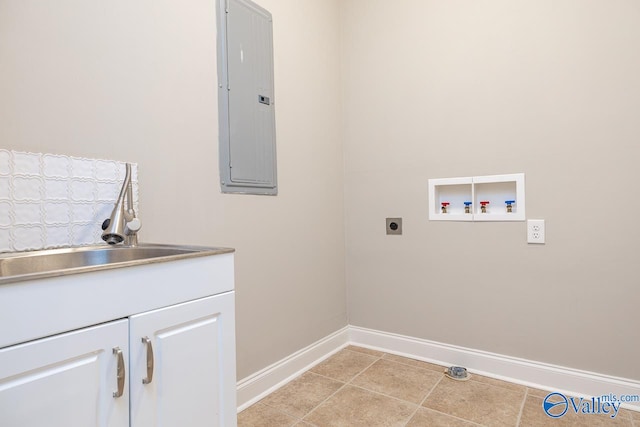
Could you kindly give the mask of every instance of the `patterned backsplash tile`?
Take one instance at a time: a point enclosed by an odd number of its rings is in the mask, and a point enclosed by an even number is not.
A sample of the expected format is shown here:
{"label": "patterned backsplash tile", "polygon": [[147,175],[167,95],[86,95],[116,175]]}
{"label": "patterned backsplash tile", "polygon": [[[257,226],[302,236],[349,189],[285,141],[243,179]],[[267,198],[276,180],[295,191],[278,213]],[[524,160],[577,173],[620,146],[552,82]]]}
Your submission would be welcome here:
{"label": "patterned backsplash tile", "polygon": [[[125,173],[125,162],[82,158],[50,154],[31,153],[0,149],[0,252],[9,252],[99,244],[103,244],[100,225],[110,214],[120,190]],[[132,178],[134,197],[134,209],[138,210],[137,164],[132,164]]]}

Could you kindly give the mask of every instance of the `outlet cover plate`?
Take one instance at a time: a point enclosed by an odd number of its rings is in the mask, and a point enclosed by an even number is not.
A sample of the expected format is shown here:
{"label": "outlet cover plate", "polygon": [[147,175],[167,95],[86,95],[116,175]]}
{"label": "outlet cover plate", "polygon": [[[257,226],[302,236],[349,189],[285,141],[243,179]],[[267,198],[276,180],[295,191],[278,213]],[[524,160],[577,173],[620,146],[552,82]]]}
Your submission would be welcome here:
{"label": "outlet cover plate", "polygon": [[545,220],[541,219],[536,220],[532,219],[527,220],[527,242],[530,244],[545,244]]}

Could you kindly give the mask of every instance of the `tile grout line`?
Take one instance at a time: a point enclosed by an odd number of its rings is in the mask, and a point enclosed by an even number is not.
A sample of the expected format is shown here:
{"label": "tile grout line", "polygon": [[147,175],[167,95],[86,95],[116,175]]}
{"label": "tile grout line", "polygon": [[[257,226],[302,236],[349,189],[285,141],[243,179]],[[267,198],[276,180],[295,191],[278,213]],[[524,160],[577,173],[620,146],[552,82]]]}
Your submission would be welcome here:
{"label": "tile grout line", "polygon": [[516,422],[515,427],[516,427],[520,426],[522,417],[526,403],[529,391],[529,387],[526,387],[525,390],[524,397],[522,401],[521,405]]}
{"label": "tile grout line", "polygon": [[417,403],[406,400],[390,395],[377,391],[366,388],[365,387],[353,384],[346,384],[351,386],[352,387],[356,388],[381,396],[397,401],[404,403],[408,403],[408,404],[420,406],[419,403]]}
{"label": "tile grout line", "polygon": [[[376,356],[368,354],[369,356],[376,357],[376,359],[355,375],[348,381],[343,383],[343,385],[325,399],[319,403],[306,413],[300,420],[311,424],[311,423],[303,419],[312,413],[334,396],[348,385],[358,376],[365,371],[375,363],[383,357],[381,356]],[[307,372],[310,372],[316,375],[336,381],[341,382],[343,381],[320,374],[308,370]],[[355,351],[345,348],[341,351],[349,351],[353,353],[364,354],[368,353],[364,353]]]}
{"label": "tile grout line", "polygon": [[[343,383],[337,390],[330,395],[315,406],[304,415],[301,420],[305,422],[309,423],[311,422],[306,421],[304,418],[311,414],[334,396],[348,385],[350,384],[346,383]],[[326,377],[324,378],[328,378],[330,377]]]}
{"label": "tile grout line", "polygon": [[[383,352],[381,356],[379,356],[377,360],[373,362],[359,373],[356,375],[346,384],[359,389],[382,396],[396,400],[404,403],[408,403],[413,405],[417,405],[415,410],[408,419],[407,424],[411,419],[413,417],[420,407],[420,403],[416,403],[412,402],[393,396],[366,388],[352,383],[355,379],[361,375],[377,362],[383,360],[388,362],[400,364],[404,366],[414,367],[420,369],[429,370],[425,368],[419,368],[408,364],[387,359],[383,356],[389,354]],[[427,394],[427,397],[435,387],[435,384]],[[442,378],[436,382],[436,386],[440,382]]]}
{"label": "tile grout line", "polygon": [[[474,381],[472,382],[488,385],[494,387],[500,388],[505,390],[514,391],[519,391],[515,388],[491,382],[487,382],[476,379],[470,376],[469,381]],[[526,386],[501,380],[494,380],[499,382],[513,385],[518,386],[522,388],[527,388]],[[474,376],[479,377],[487,378],[491,379],[492,378],[482,376],[477,374]]]}
{"label": "tile grout line", "polygon": [[[260,400],[249,407],[251,407],[260,404],[275,410],[279,412],[295,419],[297,423],[304,420],[302,419],[306,414],[302,418],[287,411],[277,407],[264,402],[268,396],[270,396],[286,386],[291,383],[299,379],[304,375],[311,372],[310,371],[306,371],[301,374],[285,384],[283,386],[264,397]],[[326,378],[328,378],[318,374],[312,373],[312,374],[321,376]],[[249,409],[248,407],[244,410]]]}
{"label": "tile grout line", "polygon": [[379,356],[378,358],[359,372],[350,379],[347,383],[353,386],[355,385],[353,384],[351,384],[355,379],[361,375],[370,368],[376,363],[381,360],[382,360],[382,356]]}
{"label": "tile grout line", "polygon": [[392,356],[404,358],[422,363],[428,364],[439,367],[441,369],[439,370],[433,368],[418,366],[418,365],[398,360],[389,359],[389,358],[382,357],[380,358],[386,361],[416,368],[418,369],[441,373],[443,369],[444,371],[447,367],[422,361],[421,360],[408,358],[403,356],[393,355],[388,353],[384,353],[384,354]]}
{"label": "tile grout line", "polygon": [[[345,387],[350,386],[371,393],[404,403],[408,403],[411,405],[416,405],[416,409],[411,414],[405,423],[405,427],[422,407],[422,405],[440,382],[446,377],[442,373],[440,378],[429,390],[426,395],[421,401],[417,403],[402,399],[398,397],[372,390],[356,384],[352,384],[352,381],[362,374],[374,364],[380,360],[385,360],[390,362],[394,362],[379,356],[379,359],[373,362],[341,387],[332,395],[328,397],[325,401],[328,400]],[[428,409],[458,420],[481,427],[485,427],[483,425],[460,417],[435,410],[436,409],[426,408]],[[324,403],[324,401],[317,405],[313,410],[309,411],[309,414],[315,410],[319,406]],[[399,362],[401,365],[415,367],[410,364],[405,364]],[[316,374],[326,378],[335,380],[335,378],[325,377],[324,375]],[[438,372],[430,369],[424,369],[433,372]],[[304,420],[302,421],[309,422]]]}
{"label": "tile grout line", "polygon": [[[324,361],[318,363],[291,380],[289,382],[273,392],[268,395],[270,395],[276,392],[290,383],[299,379],[304,375],[309,373],[317,376],[342,383],[342,385],[333,393],[324,400],[300,417],[289,412],[263,402],[268,396],[266,396],[262,399],[253,405],[261,404],[293,418],[298,422],[303,421],[309,423],[303,419],[329,399],[349,383],[345,382],[311,371],[316,367],[323,363]],[[354,353],[366,354],[373,357],[379,358],[363,369],[363,371],[367,369],[380,358],[383,356],[376,356],[369,354],[352,350],[345,347],[341,351],[345,350]],[[356,376],[360,374],[359,372]]]}
{"label": "tile grout line", "polygon": [[[486,427],[483,425],[470,420],[459,417],[455,415],[444,412],[431,408],[424,406],[424,404],[428,398],[433,392],[435,389],[441,382],[446,380],[446,377],[443,373],[441,379],[436,383],[425,397],[420,404],[418,409],[423,408],[427,409],[431,411],[436,412],[455,419],[474,425],[481,427]],[[416,412],[417,414],[417,409]]]}
{"label": "tile grout line", "polygon": [[308,374],[316,375],[316,376],[335,381],[342,383],[342,385],[333,393],[323,401],[304,414],[300,417],[287,411],[267,403],[263,402],[269,396],[280,389],[276,390],[265,397],[251,406],[261,404],[277,411],[295,419],[297,423],[303,421],[309,424],[309,422],[304,420],[304,417],[310,413],[340,390],[347,384],[334,378],[328,377],[308,370],[304,372],[300,375],[292,380],[281,388],[294,381],[301,378],[303,375]]}
{"label": "tile grout line", "polygon": [[437,386],[441,382],[445,375],[441,375],[441,377],[431,388],[427,393],[423,399],[419,402],[417,407],[413,413],[412,413],[407,422],[406,424],[405,422],[405,427],[407,426],[409,422],[413,419],[426,400]]}
{"label": "tile grout line", "polygon": [[[391,353],[384,353],[379,359],[391,363],[413,368],[429,372],[440,373],[441,377],[429,390],[424,398],[418,403],[416,408],[409,417],[405,426],[410,422],[420,409],[425,401],[444,377],[441,371],[428,367],[417,366],[416,364],[405,362],[384,357],[386,355],[400,357],[405,357],[389,354]],[[352,384],[352,386],[387,397],[412,404],[417,404],[412,402],[389,395],[372,390]],[[442,413],[445,415],[456,418],[458,417]],[[413,360],[417,360],[418,362],[422,362],[416,359],[410,359]],[[439,366],[441,365],[430,364],[435,366]],[[441,368],[446,369],[443,365]],[[365,372],[363,371],[358,376]],[[424,363],[430,363],[428,362],[423,362]]]}
{"label": "tile grout line", "polygon": [[[294,423],[298,423],[303,420],[297,416],[286,411],[268,404],[259,401],[250,406],[251,407],[258,405],[262,405],[274,410],[289,417],[294,418]],[[293,427],[296,424],[292,424]],[[249,409],[248,407],[244,410]]]}
{"label": "tile grout line", "polygon": [[[418,403],[412,402],[376,391],[354,384],[352,382],[380,360],[384,360],[389,362],[411,367],[432,372],[438,372],[432,369],[419,367],[414,365],[384,358],[384,355],[389,354],[384,352],[378,356],[345,348],[343,349],[355,353],[360,353],[376,357],[376,360],[373,361],[348,381],[343,384],[340,388],[317,405],[302,417],[301,421],[308,422],[303,418],[305,417],[313,412],[331,398],[347,386],[347,385],[375,394],[401,402],[416,405],[416,408],[407,420],[407,425],[420,408],[422,404],[444,377],[444,375],[434,384],[425,397]],[[313,372],[309,370],[313,374],[336,381],[340,381],[334,378],[328,377],[324,375]]]}
{"label": "tile grout line", "polygon": [[[478,426],[483,427],[483,425],[474,422],[460,417],[430,408],[425,407],[424,404],[428,398],[439,384],[446,378],[442,370],[438,370],[428,367],[417,366],[417,365],[399,360],[395,360],[383,357],[386,355],[392,355],[388,353],[383,353],[382,360],[406,366],[431,372],[437,372],[441,374],[441,378],[434,384],[427,394],[418,405],[416,409],[409,418],[405,426],[409,423],[421,408],[424,408],[458,420]],[[433,363],[420,361],[416,359],[410,359],[440,367],[442,369],[446,370],[446,366],[441,366]],[[403,356],[393,355],[399,357],[405,357]],[[377,393],[386,396],[385,394]],[[503,388],[507,387],[497,386]],[[393,398],[393,396],[387,396]],[[405,401],[400,399],[398,400]]]}

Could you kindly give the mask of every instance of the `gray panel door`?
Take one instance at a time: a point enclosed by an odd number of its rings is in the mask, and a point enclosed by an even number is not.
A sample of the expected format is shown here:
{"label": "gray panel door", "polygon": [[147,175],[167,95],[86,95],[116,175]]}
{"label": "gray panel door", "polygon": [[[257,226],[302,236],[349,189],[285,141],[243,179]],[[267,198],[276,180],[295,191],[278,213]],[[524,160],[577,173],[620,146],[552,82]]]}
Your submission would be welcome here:
{"label": "gray panel door", "polygon": [[226,17],[226,53],[228,105],[228,141],[221,140],[221,144],[228,144],[228,176],[223,187],[227,186],[227,190],[244,192],[266,194],[275,194],[276,185],[275,128],[273,77],[272,21],[270,13],[251,2],[246,0],[227,0]]}

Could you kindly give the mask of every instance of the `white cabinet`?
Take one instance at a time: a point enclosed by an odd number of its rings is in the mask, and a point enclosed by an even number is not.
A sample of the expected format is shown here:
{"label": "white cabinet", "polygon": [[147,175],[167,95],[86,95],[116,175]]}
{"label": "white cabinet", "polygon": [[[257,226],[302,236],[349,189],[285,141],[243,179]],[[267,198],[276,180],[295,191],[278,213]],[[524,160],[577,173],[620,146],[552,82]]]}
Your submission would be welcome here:
{"label": "white cabinet", "polygon": [[118,391],[117,373],[119,360],[121,368],[128,358],[128,321],[121,320],[18,345],[0,349],[0,424],[4,427],[84,427],[93,426],[124,427],[129,425],[129,393],[127,386],[121,385],[122,396],[115,398],[113,393]]}
{"label": "white cabinet", "polygon": [[[236,427],[235,318],[233,280],[233,254],[226,254],[122,269],[69,276],[0,286],[0,341],[16,343],[0,345],[0,427],[104,427],[209,426]],[[14,326],[21,331],[7,334]],[[77,301],[70,295],[85,295]],[[25,323],[33,324],[33,328],[24,328]],[[45,335],[42,330],[58,332]]]}
{"label": "white cabinet", "polygon": [[229,314],[233,312],[234,300],[232,292],[225,294],[190,302],[137,315],[130,317],[130,358],[131,426],[218,426],[223,427],[235,425],[236,410],[235,405],[235,359],[229,349],[234,348],[233,321]]}

